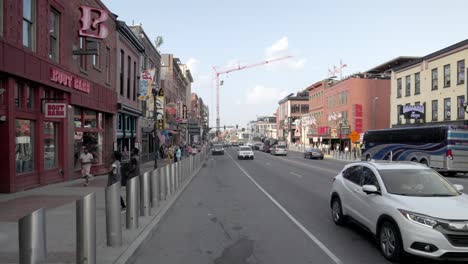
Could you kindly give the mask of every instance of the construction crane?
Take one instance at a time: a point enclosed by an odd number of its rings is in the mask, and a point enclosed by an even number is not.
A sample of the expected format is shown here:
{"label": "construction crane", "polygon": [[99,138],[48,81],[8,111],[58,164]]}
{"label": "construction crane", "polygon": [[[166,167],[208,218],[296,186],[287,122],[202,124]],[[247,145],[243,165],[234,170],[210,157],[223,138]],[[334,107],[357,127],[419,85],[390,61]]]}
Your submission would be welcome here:
{"label": "construction crane", "polygon": [[216,121],[216,132],[217,134],[220,129],[220,113],[219,109],[220,103],[219,97],[220,91],[220,87],[219,76],[223,74],[227,74],[233,72],[264,65],[283,60],[289,59],[293,57],[294,56],[283,56],[285,57],[281,57],[263,61],[256,63],[251,64],[242,66],[238,65],[237,67],[221,71],[220,71],[215,67],[213,67],[214,75],[215,75],[214,79],[216,80],[216,116],[217,114]]}

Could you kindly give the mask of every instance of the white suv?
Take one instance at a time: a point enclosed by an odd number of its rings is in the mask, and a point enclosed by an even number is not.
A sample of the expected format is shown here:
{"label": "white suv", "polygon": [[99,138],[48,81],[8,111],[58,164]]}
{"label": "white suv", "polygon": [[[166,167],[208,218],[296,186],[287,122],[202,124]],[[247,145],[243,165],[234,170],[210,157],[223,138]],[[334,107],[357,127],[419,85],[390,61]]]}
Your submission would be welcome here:
{"label": "white suv", "polygon": [[357,222],[374,234],[384,257],[395,262],[399,261],[406,253],[435,259],[468,261],[468,197],[462,193],[464,186],[452,184],[435,171],[421,164],[409,162],[404,163],[398,162],[389,163],[383,162],[360,162],[346,165],[342,171],[334,178],[330,202],[333,221],[338,225],[344,224],[348,218]]}
{"label": "white suv", "polygon": [[254,154],[252,148],[248,146],[240,146],[238,152],[237,156],[239,160],[242,159],[254,159]]}

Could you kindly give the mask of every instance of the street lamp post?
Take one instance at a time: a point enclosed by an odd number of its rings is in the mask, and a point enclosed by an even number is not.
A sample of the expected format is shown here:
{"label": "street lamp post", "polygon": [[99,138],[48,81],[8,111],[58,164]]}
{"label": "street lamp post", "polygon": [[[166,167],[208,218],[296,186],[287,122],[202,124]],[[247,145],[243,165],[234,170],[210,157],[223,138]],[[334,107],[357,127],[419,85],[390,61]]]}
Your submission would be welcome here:
{"label": "street lamp post", "polygon": [[157,106],[156,104],[157,90],[156,88],[152,88],[153,102],[153,110],[154,130],[154,154],[154,168],[155,170],[158,166],[157,164],[158,152],[158,145],[159,139],[157,127]]}
{"label": "street lamp post", "polygon": [[343,123],[340,119],[339,124],[339,146],[338,151],[339,149],[338,155],[340,155],[341,151],[341,145],[342,131]]}

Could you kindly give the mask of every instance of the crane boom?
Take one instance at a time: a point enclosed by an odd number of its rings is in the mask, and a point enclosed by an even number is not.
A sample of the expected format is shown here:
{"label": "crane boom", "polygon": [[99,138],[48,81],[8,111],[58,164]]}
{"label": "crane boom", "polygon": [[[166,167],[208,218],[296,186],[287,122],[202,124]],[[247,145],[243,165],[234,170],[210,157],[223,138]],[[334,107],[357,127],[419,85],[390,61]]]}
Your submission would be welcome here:
{"label": "crane boom", "polygon": [[216,83],[216,112],[217,116],[216,121],[216,131],[217,133],[220,129],[220,113],[219,108],[220,104],[219,95],[219,87],[220,85],[219,80],[219,76],[223,74],[227,74],[233,72],[264,65],[272,63],[283,60],[292,58],[294,56],[283,56],[285,57],[281,57],[263,61],[255,63],[242,66],[238,65],[237,67],[221,71],[218,71],[215,66],[213,69],[215,75]]}

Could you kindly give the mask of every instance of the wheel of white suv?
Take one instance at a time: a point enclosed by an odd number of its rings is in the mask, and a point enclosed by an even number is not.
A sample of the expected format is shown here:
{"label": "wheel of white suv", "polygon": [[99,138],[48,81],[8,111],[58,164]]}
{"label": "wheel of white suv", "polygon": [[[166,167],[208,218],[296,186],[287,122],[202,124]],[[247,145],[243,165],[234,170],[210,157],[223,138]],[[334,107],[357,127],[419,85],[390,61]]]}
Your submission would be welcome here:
{"label": "wheel of white suv", "polygon": [[332,218],[335,224],[338,225],[344,225],[345,221],[345,218],[343,214],[341,202],[339,198],[338,197],[334,197],[336,198],[333,198],[331,207],[332,211]]}
{"label": "wheel of white suv", "polygon": [[403,253],[402,246],[403,246],[399,230],[394,224],[388,221],[384,221],[379,229],[377,237],[379,245],[381,252],[385,258],[393,262],[398,262],[402,257]]}

